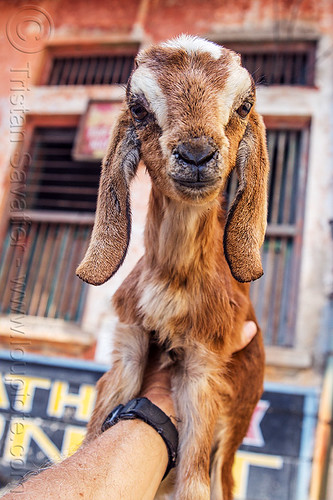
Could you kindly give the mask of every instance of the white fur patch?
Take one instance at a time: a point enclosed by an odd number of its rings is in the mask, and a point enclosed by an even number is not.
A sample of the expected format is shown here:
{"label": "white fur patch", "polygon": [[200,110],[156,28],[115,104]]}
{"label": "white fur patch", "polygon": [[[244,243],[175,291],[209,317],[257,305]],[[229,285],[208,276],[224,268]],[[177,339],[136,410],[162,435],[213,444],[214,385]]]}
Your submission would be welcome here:
{"label": "white fur patch", "polygon": [[146,328],[159,330],[160,333],[167,331],[168,323],[171,319],[180,315],[186,312],[186,302],[181,294],[173,294],[161,283],[152,281],[146,285],[139,302],[139,306],[145,317],[144,323]]}
{"label": "white fur patch", "polygon": [[165,125],[167,117],[167,102],[165,97],[152,71],[143,65],[134,71],[131,81],[131,89],[134,94],[138,94],[143,93],[149,104],[161,128]]}
{"label": "white fur patch", "polygon": [[160,45],[163,47],[178,49],[182,49],[191,54],[196,52],[209,53],[216,61],[221,57],[222,51],[220,46],[212,42],[205,39],[193,36],[183,34],[178,37],[171,40]]}
{"label": "white fur patch", "polygon": [[229,74],[224,87],[222,95],[220,99],[219,105],[221,116],[221,121],[223,125],[227,124],[230,118],[230,115],[233,110],[234,103],[237,102],[237,98],[245,94],[249,89],[251,85],[250,77],[246,69],[239,65],[235,59],[233,59],[231,66],[229,70]]}

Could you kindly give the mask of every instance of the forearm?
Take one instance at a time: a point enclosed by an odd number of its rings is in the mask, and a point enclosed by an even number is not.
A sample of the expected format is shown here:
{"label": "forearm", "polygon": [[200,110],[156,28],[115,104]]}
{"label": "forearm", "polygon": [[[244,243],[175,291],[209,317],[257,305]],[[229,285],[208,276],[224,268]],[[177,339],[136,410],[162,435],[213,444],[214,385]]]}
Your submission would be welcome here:
{"label": "forearm", "polygon": [[56,466],[50,468],[31,478],[11,493],[5,496],[4,500],[31,500],[46,499],[51,500],[86,499],[97,498],[101,500],[118,500],[123,498],[127,500],[148,500],[153,499],[167,467],[168,459],[167,449],[163,440],[153,428],[139,420],[121,421],[109,429],[93,442],[81,448],[75,454]]}

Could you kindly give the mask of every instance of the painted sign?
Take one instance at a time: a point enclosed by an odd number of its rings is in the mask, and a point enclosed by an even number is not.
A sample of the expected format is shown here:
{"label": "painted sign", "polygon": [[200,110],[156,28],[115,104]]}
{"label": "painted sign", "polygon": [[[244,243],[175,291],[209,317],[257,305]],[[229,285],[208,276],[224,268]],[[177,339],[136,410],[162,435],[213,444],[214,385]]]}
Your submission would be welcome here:
{"label": "painted sign", "polygon": [[108,101],[90,100],[87,109],[80,122],[73,152],[74,158],[78,160],[85,160],[89,161],[98,159],[102,159],[107,149],[109,141],[111,129],[120,112],[122,107],[122,103],[117,101]]}
{"label": "painted sign", "polygon": [[[27,471],[34,470],[48,462],[56,462],[74,452],[80,444],[85,434],[85,427],[93,408],[95,399],[95,383],[107,367],[87,362],[76,362],[65,359],[54,359],[26,355],[18,361],[11,358],[7,351],[0,354],[1,367],[0,390],[0,455],[1,475],[12,481],[20,479]],[[304,500],[308,495],[318,399],[315,391],[267,384],[265,392],[255,411],[246,437],[237,454],[234,467],[235,484],[235,499],[240,500]]]}

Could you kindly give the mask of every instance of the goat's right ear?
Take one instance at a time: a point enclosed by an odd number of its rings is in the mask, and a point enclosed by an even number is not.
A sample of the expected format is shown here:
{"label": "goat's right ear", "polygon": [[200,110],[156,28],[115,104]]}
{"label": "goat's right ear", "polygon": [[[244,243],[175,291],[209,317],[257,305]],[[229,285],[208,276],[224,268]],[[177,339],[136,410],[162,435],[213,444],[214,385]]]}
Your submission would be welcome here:
{"label": "goat's right ear", "polygon": [[118,269],[124,260],[129,243],[131,227],[131,219],[129,193],[129,182],[136,172],[140,157],[140,144],[128,111],[126,110],[120,116],[113,130],[108,151],[103,161],[98,197],[95,221],[89,246],[83,260],[76,270],[76,274],[83,280],[94,285],[100,285],[107,281]]}

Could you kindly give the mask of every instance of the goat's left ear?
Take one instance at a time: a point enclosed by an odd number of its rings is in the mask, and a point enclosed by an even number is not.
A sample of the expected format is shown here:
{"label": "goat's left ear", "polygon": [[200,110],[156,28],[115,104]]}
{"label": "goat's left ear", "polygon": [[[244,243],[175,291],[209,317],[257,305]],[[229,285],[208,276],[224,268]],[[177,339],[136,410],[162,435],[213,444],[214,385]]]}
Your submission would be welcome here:
{"label": "goat's left ear", "polygon": [[140,144],[138,139],[128,111],[126,110],[120,116],[113,130],[108,151],[103,161],[98,197],[95,221],[89,246],[84,258],[75,273],[83,280],[91,284],[100,285],[109,279],[117,270],[122,263],[126,254],[130,238],[131,222],[129,191],[129,183],[136,172],[140,156]]}
{"label": "goat's left ear", "polygon": [[245,133],[240,143],[237,155],[236,166],[239,182],[239,187],[228,214],[224,235],[224,250],[226,258],[234,278],[240,282],[247,282],[255,280],[262,276],[263,272],[260,255],[260,248],[264,240],[267,221],[267,191],[269,167],[265,128],[262,118],[253,109]]}

